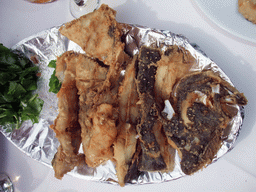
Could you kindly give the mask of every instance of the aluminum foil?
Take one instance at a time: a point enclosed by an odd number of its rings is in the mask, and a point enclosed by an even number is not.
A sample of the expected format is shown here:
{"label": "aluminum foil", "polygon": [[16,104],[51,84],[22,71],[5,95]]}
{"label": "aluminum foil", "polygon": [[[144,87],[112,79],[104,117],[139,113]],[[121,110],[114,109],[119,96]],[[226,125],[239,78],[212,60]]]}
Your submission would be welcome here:
{"label": "aluminum foil", "polygon": [[[32,58],[37,60],[41,72],[41,76],[38,83],[38,88],[37,92],[40,98],[44,100],[44,105],[40,117],[39,123],[33,125],[29,120],[23,123],[21,128],[10,133],[5,131],[4,127],[0,126],[0,130],[5,136],[12,143],[23,152],[34,159],[50,167],[51,167],[51,162],[57,150],[59,143],[55,137],[55,133],[49,127],[58,115],[58,108],[57,106],[58,100],[55,94],[48,92],[49,88],[48,83],[53,70],[47,66],[49,62],[69,50],[73,50],[79,52],[83,52],[81,48],[76,44],[60,34],[59,31],[59,26],[44,31],[27,38],[20,42],[12,48],[22,51],[28,58]],[[222,70],[210,59],[202,52],[198,46],[193,45],[183,36],[167,31],[160,30],[134,25],[122,24],[122,28],[124,32],[125,50],[128,54],[133,55],[137,54],[141,45],[149,45],[155,47],[159,47],[164,51],[168,45],[177,45],[188,50],[197,61],[192,70],[197,71],[208,69],[218,73],[222,78],[232,84],[230,80]],[[117,178],[114,164],[110,161],[96,168],[91,168],[84,166],[77,167],[69,173],[72,176],[88,180],[105,182],[117,184]],[[166,181],[170,181],[185,176],[180,167],[180,159],[176,152],[175,163],[175,167],[173,171],[169,173],[152,172],[146,172],[140,176],[137,180],[133,180],[131,184],[137,184],[158,183]],[[243,117],[243,109],[237,106],[238,112],[230,125],[230,132],[226,135],[222,146],[213,162],[217,160],[230,150],[232,149],[242,125]]]}

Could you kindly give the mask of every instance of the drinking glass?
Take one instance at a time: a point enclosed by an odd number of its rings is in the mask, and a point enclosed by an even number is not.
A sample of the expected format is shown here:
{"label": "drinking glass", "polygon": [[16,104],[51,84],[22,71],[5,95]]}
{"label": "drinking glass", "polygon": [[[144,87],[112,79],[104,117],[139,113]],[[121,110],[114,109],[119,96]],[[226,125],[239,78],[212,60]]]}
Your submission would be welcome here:
{"label": "drinking glass", "polygon": [[99,7],[100,3],[100,0],[70,0],[70,11],[73,17],[78,18],[81,16],[86,14],[95,10]]}
{"label": "drinking glass", "polygon": [[6,173],[0,173],[0,192],[13,192],[14,190],[13,185],[11,180]]}

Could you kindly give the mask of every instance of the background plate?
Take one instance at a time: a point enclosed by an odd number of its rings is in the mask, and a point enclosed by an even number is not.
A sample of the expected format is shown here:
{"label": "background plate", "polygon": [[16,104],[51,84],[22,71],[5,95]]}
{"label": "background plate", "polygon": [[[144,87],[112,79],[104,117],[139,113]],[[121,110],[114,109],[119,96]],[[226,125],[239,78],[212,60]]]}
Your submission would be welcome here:
{"label": "background plate", "polygon": [[196,4],[201,10],[210,20],[216,24],[222,29],[230,33],[235,36],[251,42],[256,43],[256,25],[249,21],[244,18],[238,11],[238,0],[208,0],[210,1],[202,0],[193,0]]}

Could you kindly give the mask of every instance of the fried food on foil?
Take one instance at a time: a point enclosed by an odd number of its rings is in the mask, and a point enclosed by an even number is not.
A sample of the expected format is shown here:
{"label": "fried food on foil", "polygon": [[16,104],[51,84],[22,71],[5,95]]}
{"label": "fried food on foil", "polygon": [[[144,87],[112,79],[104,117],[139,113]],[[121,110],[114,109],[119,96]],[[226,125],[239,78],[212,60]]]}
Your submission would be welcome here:
{"label": "fried food on foil", "polygon": [[116,168],[118,181],[120,186],[124,186],[127,181],[126,178],[129,168],[132,163],[132,159],[134,154],[135,154],[137,141],[136,136],[137,134],[134,125],[127,123],[121,123],[119,127],[119,132],[116,139],[114,143],[114,159],[116,162]]}
{"label": "fried food on foil", "polygon": [[195,59],[188,51],[183,48],[176,45],[173,46],[169,46],[164,53],[161,58],[162,59],[157,62],[157,70],[155,79],[155,86],[156,98],[158,101],[163,103],[164,100],[170,99],[170,96],[172,92],[174,86],[180,78],[181,78],[189,72],[191,68],[195,63]]}
{"label": "fried food on foil", "polygon": [[105,65],[111,65],[117,62],[122,62],[124,55],[124,43],[121,42],[121,37],[122,33],[120,29],[118,24],[115,19],[116,11],[104,4],[102,4],[99,9],[93,12],[83,16],[66,24],[60,28],[60,33],[76,43],[84,50],[89,57],[96,58],[104,62]]}
{"label": "fried food on foil", "polygon": [[143,46],[140,50],[138,61],[137,86],[138,91],[139,95],[139,102],[138,102],[140,106],[139,121],[136,127],[138,132],[142,150],[142,155],[140,163],[140,170],[145,171],[158,171],[162,170],[166,168],[166,164],[160,151],[160,146],[157,141],[156,136],[154,132],[154,127],[158,120],[158,116],[159,112],[157,104],[155,101],[155,91],[154,93],[155,76],[157,68],[157,63],[161,58],[161,52],[157,49],[147,47]]}
{"label": "fried food on foil", "polygon": [[[61,178],[66,173],[83,162],[90,167],[96,167],[111,159],[116,166],[118,182],[122,186],[136,178],[145,171],[152,171],[171,172],[174,168],[174,158],[177,149],[181,159],[181,168],[184,173],[189,175],[201,169],[211,162],[222,145],[223,137],[232,118],[236,115],[238,110],[237,105],[246,105],[247,101],[243,94],[239,93],[234,87],[211,71],[191,72],[191,68],[195,62],[192,56],[185,49],[174,46],[169,46],[165,52],[157,48],[144,47],[140,49],[139,55],[134,56],[133,60],[127,59],[125,66],[119,63],[112,68],[99,61],[82,54],[75,53],[71,51],[65,53],[57,59],[56,75],[62,82],[62,87],[58,94],[59,100],[59,114],[52,127],[61,144],[53,160],[53,165],[56,177]],[[171,102],[174,112],[173,118],[169,119],[161,113],[164,107],[163,101],[167,99]],[[77,154],[81,142],[84,154]],[[125,69],[124,77],[120,72]]]}
{"label": "fried food on foil", "polygon": [[77,90],[75,76],[76,75],[75,68],[77,60],[77,54],[71,51],[63,54],[61,57],[57,58],[57,65],[61,68],[57,68],[62,80],[62,86],[60,90],[57,95],[58,99],[58,107],[59,113],[52,126],[51,127],[56,134],[56,136],[60,143],[59,147],[52,162],[55,173],[55,177],[60,178],[65,174],[73,169],[74,167],[79,165],[84,159],[84,154],[77,154],[81,143],[81,128],[78,122],[78,114],[79,110]]}
{"label": "fried food on foil", "polygon": [[120,110],[119,108],[120,114],[120,121],[125,123],[129,123],[133,125],[136,125],[139,112],[139,105],[138,107],[137,103],[139,100],[139,96],[137,91],[136,76],[136,67],[137,57],[135,56],[133,60],[131,62],[127,67],[125,71],[125,75],[123,80],[120,85],[118,95],[119,104]]}
{"label": "fried food on foil", "polygon": [[102,90],[102,87],[107,76],[108,68],[102,66],[92,59],[84,55],[82,55],[77,65],[76,71],[77,75],[76,77],[79,99],[79,105],[80,109],[79,114],[79,122],[81,126],[82,134],[81,132],[83,149],[87,165],[91,167],[96,167],[101,164],[113,157],[113,150],[112,146],[117,134],[116,121],[118,117],[118,110],[116,102],[118,87],[114,87],[113,89]]}
{"label": "fried food on foil", "polygon": [[[83,164],[94,168],[110,160],[114,163],[119,184],[122,186],[137,179],[144,172],[150,171],[171,172],[175,165],[174,159],[177,151],[181,159],[180,165],[183,172],[188,175],[192,174],[198,170],[211,163],[221,146],[223,138],[228,131],[229,124],[238,111],[238,107],[248,104],[246,98],[231,85],[211,71],[192,72],[193,67],[196,62],[195,58],[185,48],[174,45],[162,49],[148,46],[139,47],[139,53],[131,57],[125,53],[121,25],[115,19],[116,12],[107,6],[103,4],[98,10],[83,16],[61,27],[60,33],[76,43],[84,50],[85,54],[69,51],[57,58],[56,75],[63,84],[58,94],[58,100],[59,114],[51,127],[55,132],[60,144],[53,161],[53,166],[56,178],[62,178],[64,174],[70,171],[76,166]],[[171,106],[173,114],[170,118],[166,113],[167,104]],[[82,144],[83,154],[77,152]]]}
{"label": "fried food on foil", "polygon": [[132,59],[134,60],[130,63],[128,65],[125,72],[125,76],[119,88],[118,94],[119,106],[119,119],[118,132],[117,137],[114,143],[114,159],[116,166],[117,175],[120,186],[124,186],[127,181],[126,176],[128,172],[130,165],[131,165],[133,156],[136,150],[137,141],[136,137],[137,133],[135,128],[139,109],[137,105],[138,100],[139,100],[137,91],[136,80],[135,76],[136,72],[135,63],[136,59]]}
{"label": "fried food on foil", "polygon": [[170,144],[172,144],[174,148],[178,149],[181,159],[181,168],[184,173],[190,175],[206,166],[207,164],[211,163],[221,146],[224,133],[229,124],[232,117],[236,115],[238,110],[234,105],[246,105],[247,101],[243,94],[239,93],[236,89],[211,71],[206,71],[202,72],[195,72],[184,76],[179,82],[174,92],[175,98],[174,97],[176,112],[170,121],[165,121],[164,129]]}
{"label": "fried food on foil", "polygon": [[[88,166],[92,167],[96,167],[105,162],[113,158],[113,149],[112,145],[116,139],[117,133],[116,121],[117,117],[116,110],[112,105],[108,104],[101,104],[101,105],[97,107],[96,112],[92,114],[92,127],[88,128],[92,130],[90,130],[91,137],[89,141],[88,146],[87,145],[83,145],[84,150],[86,157],[86,162]],[[84,135],[85,134],[82,134],[82,139]]]}

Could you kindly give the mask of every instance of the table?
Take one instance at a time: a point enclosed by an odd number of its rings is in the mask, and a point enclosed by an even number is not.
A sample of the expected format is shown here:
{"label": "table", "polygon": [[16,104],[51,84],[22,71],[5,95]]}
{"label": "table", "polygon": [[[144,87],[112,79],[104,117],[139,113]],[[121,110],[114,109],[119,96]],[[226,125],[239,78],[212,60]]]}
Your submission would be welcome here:
{"label": "table", "polygon": [[[0,133],[0,171],[7,172],[13,181],[16,192],[25,191],[43,192],[45,191],[54,192],[105,191],[201,191],[256,191],[256,144],[255,140],[256,132],[256,98],[256,44],[242,39],[231,34],[220,28],[204,14],[193,0],[184,0],[180,1],[168,0],[157,1],[153,0],[122,0],[116,1],[106,0],[102,0],[101,3],[106,3],[117,11],[117,21],[127,23],[138,24],[152,28],[163,29],[184,35],[192,42],[196,43],[209,57],[219,65],[230,78],[238,89],[245,94],[250,103],[245,108],[245,120],[240,134],[233,150],[217,161],[202,171],[200,171],[192,176],[188,176],[174,181],[156,184],[138,185],[140,186],[129,185],[123,188],[118,186],[104,183],[81,180],[67,175],[61,180],[54,178],[54,170],[27,156],[17,148]],[[54,26],[56,26],[74,19],[69,11],[69,0],[58,0],[52,3],[43,5],[33,4],[23,0],[0,0],[0,42],[10,48],[21,40],[34,34]]]}

